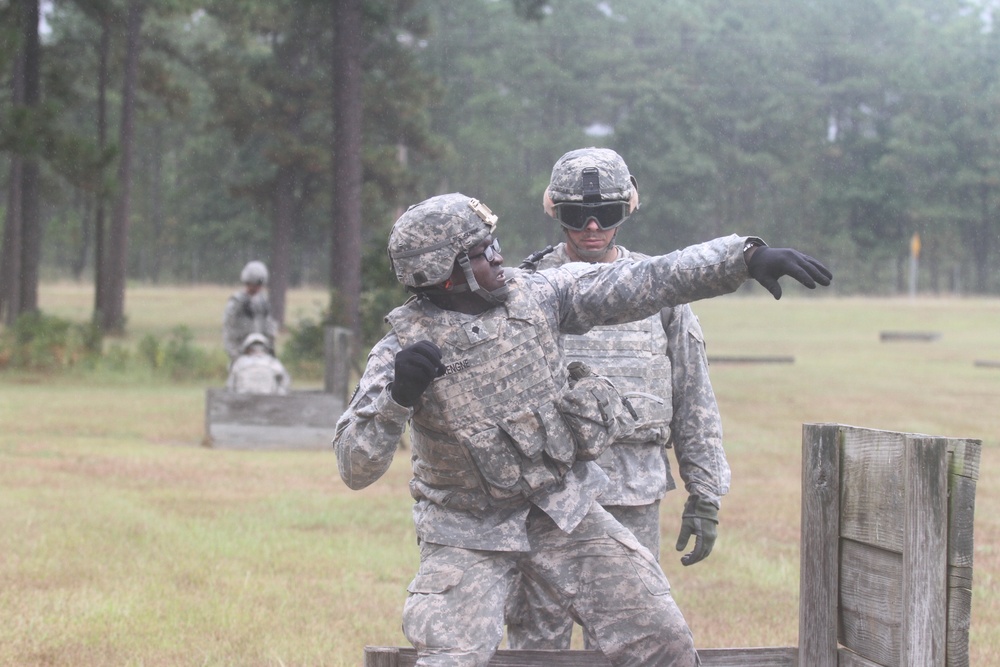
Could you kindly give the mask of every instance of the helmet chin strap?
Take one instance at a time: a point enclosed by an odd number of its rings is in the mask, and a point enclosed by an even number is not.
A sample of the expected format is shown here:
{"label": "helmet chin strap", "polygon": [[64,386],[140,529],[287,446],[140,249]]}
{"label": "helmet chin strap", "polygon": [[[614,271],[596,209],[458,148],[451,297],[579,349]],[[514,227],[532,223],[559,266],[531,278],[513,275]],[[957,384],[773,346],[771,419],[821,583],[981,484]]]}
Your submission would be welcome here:
{"label": "helmet chin strap", "polygon": [[457,262],[464,272],[466,279],[466,285],[456,286],[452,288],[452,293],[466,291],[470,291],[486,301],[492,305],[501,305],[506,302],[509,295],[509,286],[505,284],[504,286],[493,291],[489,291],[481,287],[476,279],[469,260],[467,253],[463,253],[457,258]]}
{"label": "helmet chin strap", "polygon": [[466,284],[458,285],[453,285],[447,289],[437,286],[426,288],[421,291],[422,294],[449,297],[466,292],[471,292],[492,306],[497,306],[505,303],[509,295],[509,285],[505,285],[491,292],[481,287],[476,279],[467,255],[464,253],[456,259],[466,278]]}
{"label": "helmet chin strap", "polygon": [[566,241],[573,249],[575,255],[585,262],[593,263],[601,261],[610,248],[614,247],[617,234],[617,228],[609,241],[609,243],[600,249],[596,250],[585,250],[577,245],[567,233],[566,236]]}

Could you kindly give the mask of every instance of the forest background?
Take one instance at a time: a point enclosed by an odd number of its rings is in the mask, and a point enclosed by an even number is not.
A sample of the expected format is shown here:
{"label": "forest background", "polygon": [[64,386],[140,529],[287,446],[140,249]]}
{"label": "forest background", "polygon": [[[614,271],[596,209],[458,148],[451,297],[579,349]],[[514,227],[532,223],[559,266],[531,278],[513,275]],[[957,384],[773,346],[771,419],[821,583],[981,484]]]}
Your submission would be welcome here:
{"label": "forest background", "polygon": [[128,322],[123,300],[129,283],[235,283],[243,262],[262,258],[272,269],[271,298],[279,320],[285,317],[285,290],[306,283],[330,287],[327,319],[377,337],[383,313],[403,298],[384,256],[388,229],[404,207],[437,193],[459,191],[481,199],[500,215],[499,232],[509,264],[561,236],[557,225],[544,217],[539,203],[553,162],[567,150],[595,144],[621,152],[639,181],[643,207],[628,224],[627,244],[654,254],[729,233],[757,234],[776,244],[803,248],[835,269],[837,295],[904,293],[912,251],[918,249],[921,292],[1000,294],[997,256],[1000,222],[1000,31],[993,22],[1000,9],[994,0],[702,0],[698,2],[525,0],[0,0],[0,182],[6,186],[0,303],[6,324],[37,308],[37,281],[70,278],[95,284],[94,320],[106,332],[122,331]]}

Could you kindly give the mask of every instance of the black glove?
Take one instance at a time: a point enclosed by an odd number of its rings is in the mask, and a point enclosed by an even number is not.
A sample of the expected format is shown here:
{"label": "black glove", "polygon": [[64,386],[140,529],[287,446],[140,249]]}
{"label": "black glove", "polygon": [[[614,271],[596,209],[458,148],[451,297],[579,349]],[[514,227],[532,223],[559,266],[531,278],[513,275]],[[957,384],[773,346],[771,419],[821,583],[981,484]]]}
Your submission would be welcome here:
{"label": "black glove", "polygon": [[434,343],[424,340],[405,347],[395,355],[394,378],[391,390],[391,396],[396,403],[405,407],[412,407],[434,379],[445,374],[445,368],[441,361],[441,351]]}
{"label": "black glove", "polygon": [[776,299],[780,299],[782,291],[777,279],[787,274],[810,289],[814,289],[818,285],[829,286],[833,274],[819,261],[794,249],[788,248],[773,248],[765,246],[756,246],[748,262],[749,274],[769,291]]}
{"label": "black glove", "polygon": [[693,550],[681,558],[681,562],[686,567],[702,560],[710,554],[717,536],[718,508],[706,500],[696,495],[690,495],[685,505],[682,517],[682,524],[676,547],[676,551],[683,551],[687,546],[690,536],[695,535],[695,545]]}

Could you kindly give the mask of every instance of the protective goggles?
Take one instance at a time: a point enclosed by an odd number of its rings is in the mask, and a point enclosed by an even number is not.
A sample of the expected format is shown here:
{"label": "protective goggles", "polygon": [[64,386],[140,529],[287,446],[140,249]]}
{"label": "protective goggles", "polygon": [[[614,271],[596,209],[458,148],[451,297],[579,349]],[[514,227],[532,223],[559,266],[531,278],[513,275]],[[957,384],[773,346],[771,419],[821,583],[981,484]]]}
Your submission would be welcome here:
{"label": "protective goggles", "polygon": [[629,201],[616,201],[591,204],[586,204],[574,202],[565,202],[554,205],[555,217],[565,228],[581,232],[588,224],[590,220],[594,219],[601,230],[610,230],[621,224],[629,215]]}
{"label": "protective goggles", "polygon": [[501,247],[499,239],[494,239],[492,243],[483,250],[483,252],[473,255],[469,255],[469,260],[482,256],[485,258],[488,263],[493,263],[496,258],[501,254]]}

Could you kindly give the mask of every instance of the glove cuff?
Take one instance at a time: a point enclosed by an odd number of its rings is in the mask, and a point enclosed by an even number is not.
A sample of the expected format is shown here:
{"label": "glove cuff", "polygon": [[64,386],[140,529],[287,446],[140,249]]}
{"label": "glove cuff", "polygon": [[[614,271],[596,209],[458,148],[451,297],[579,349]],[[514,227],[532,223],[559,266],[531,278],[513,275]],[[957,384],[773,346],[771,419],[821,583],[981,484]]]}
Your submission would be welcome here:
{"label": "glove cuff", "polygon": [[692,493],[689,497],[685,505],[682,518],[696,518],[711,521],[717,525],[719,521],[718,516],[719,508],[706,499]]}

